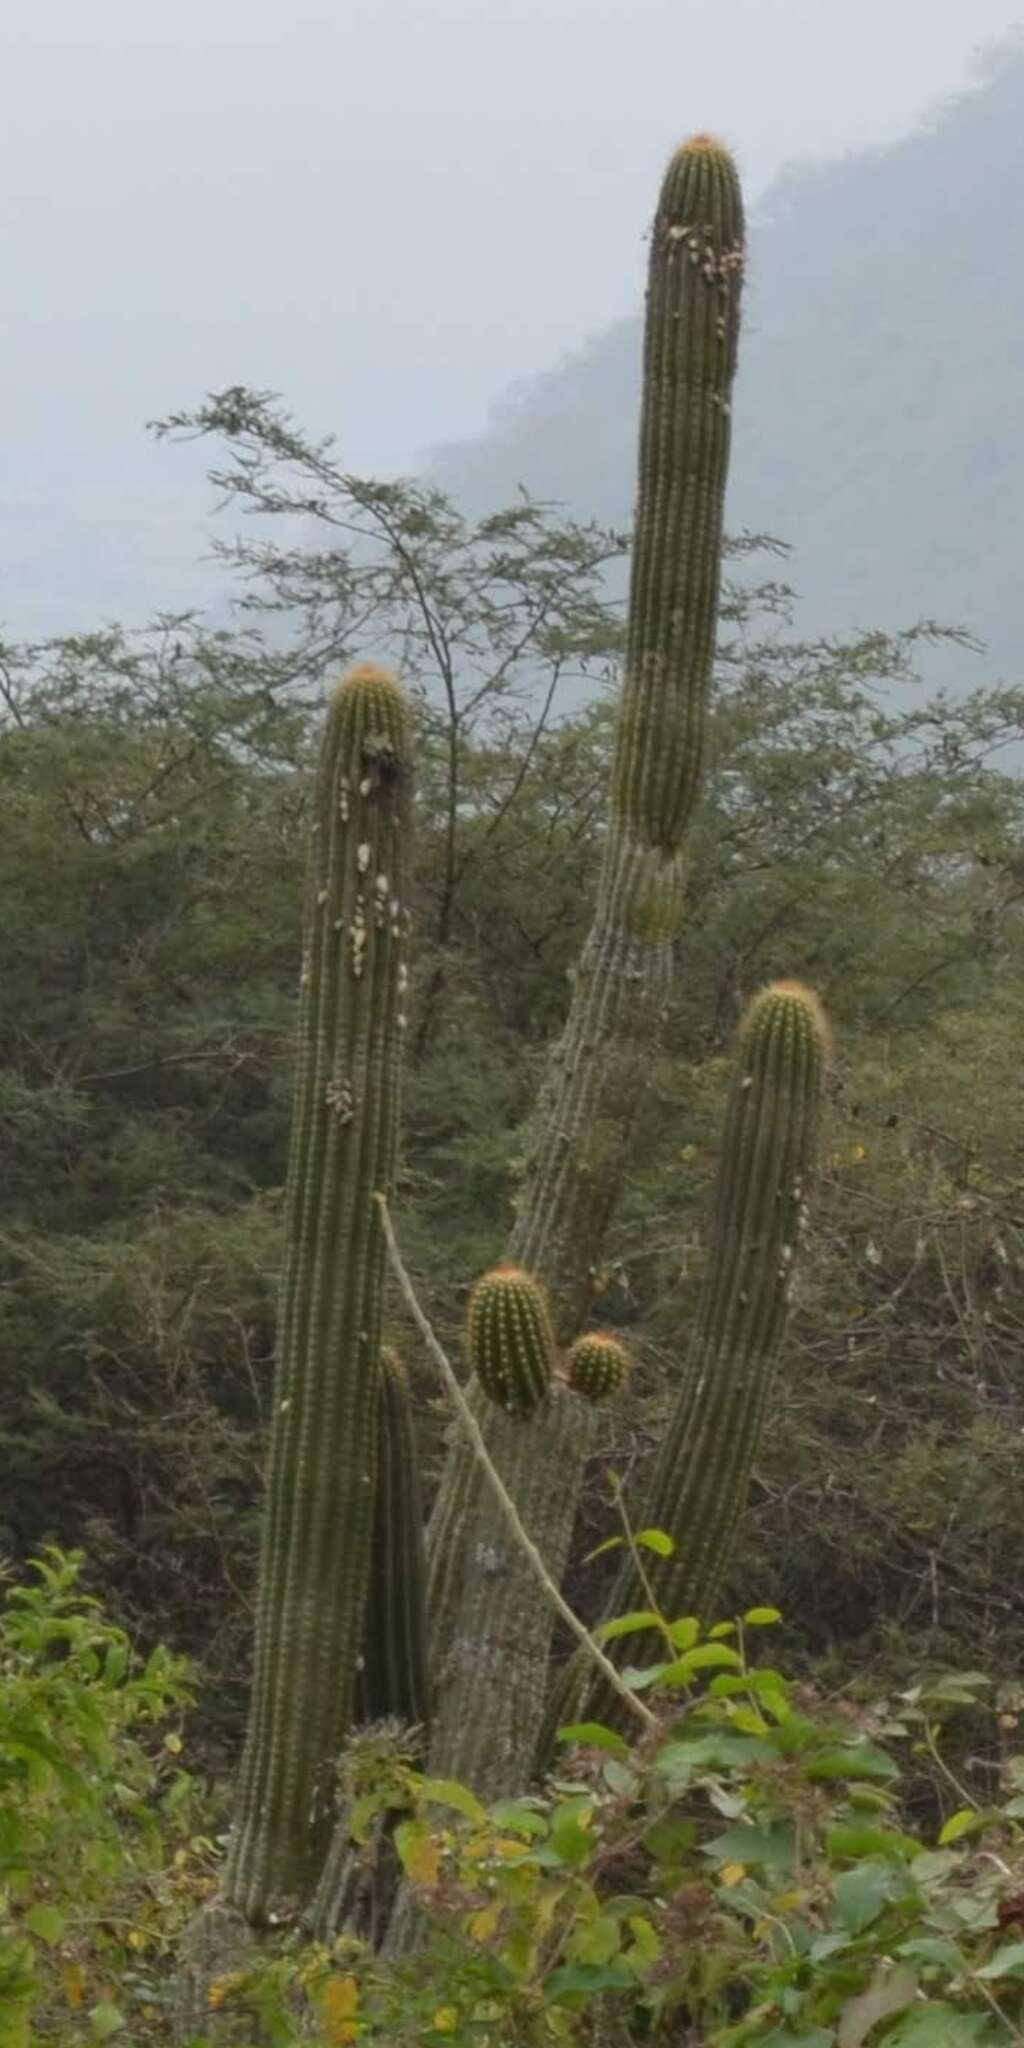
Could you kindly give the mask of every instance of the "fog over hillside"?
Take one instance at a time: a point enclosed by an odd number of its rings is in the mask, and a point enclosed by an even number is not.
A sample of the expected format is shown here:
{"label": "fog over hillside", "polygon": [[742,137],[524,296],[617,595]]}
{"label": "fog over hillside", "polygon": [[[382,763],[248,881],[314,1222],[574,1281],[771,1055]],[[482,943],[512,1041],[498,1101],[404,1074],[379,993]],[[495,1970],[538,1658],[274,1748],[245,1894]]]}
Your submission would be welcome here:
{"label": "fog over hillside", "polygon": [[[1024,673],[1024,208],[1024,46],[1014,41],[992,56],[983,87],[947,103],[924,130],[892,147],[794,171],[780,180],[751,215],[746,309],[736,401],[728,518],[732,530],[769,531],[793,544],[789,575],[800,595],[802,623],[823,630],[906,623],[925,615],[969,627],[989,644],[988,673]],[[483,507],[507,499],[520,486],[607,521],[625,525],[631,514],[640,353],[640,318],[619,322],[498,408],[485,438],[438,450],[434,473],[458,497]],[[975,677],[978,665],[961,656],[957,665]]]}

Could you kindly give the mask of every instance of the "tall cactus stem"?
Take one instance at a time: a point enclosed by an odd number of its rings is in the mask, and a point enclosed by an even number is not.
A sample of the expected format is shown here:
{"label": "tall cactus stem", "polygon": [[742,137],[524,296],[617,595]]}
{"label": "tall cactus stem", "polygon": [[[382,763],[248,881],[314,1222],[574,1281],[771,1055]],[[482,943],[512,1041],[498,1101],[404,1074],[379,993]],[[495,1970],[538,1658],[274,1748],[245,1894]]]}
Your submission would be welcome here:
{"label": "tall cactus stem", "polygon": [[384,1247],[374,1193],[393,1186],[398,1136],[400,1043],[404,1024],[411,776],[411,715],[406,695],[391,672],[366,664],[344,678],[329,704],[315,787],[307,873],[294,1104],[279,1309],[276,1372],[250,1714],[224,1880],[224,1898],[254,1923],[289,1913],[309,1889],[326,1846],[335,1758],[349,1719],[361,1635],[372,1522]]}
{"label": "tall cactus stem", "polygon": [[[700,791],[722,558],[722,526],[743,260],[743,211],[735,165],[723,146],[697,135],[675,153],[662,184],[650,246],[637,499],[623,694],[613,763],[611,820],[592,927],[578,966],[566,1028],[554,1051],[527,1136],[524,1178],[507,1255],[547,1284],[559,1344],[569,1344],[586,1321],[607,1230],[624,1179],[638,1117],[657,1060],[684,903],[686,837]],[[528,1775],[543,1709],[550,1625],[461,1442],[455,1439],[427,1537],[436,1685],[431,1767],[439,1773],[462,1775],[484,1794],[498,1794]],[[472,1398],[489,1452],[556,1580],[564,1571],[587,1457],[595,1441],[597,1421],[562,1381],[555,1381],[539,1426],[527,1428],[491,1409],[477,1387]]]}

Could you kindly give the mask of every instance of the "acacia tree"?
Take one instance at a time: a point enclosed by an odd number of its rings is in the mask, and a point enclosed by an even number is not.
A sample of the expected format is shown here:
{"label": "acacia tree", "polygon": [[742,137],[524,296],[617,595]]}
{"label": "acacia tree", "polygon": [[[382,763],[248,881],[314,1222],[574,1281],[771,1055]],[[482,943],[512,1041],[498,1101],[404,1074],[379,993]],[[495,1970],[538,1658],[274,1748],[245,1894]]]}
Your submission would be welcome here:
{"label": "acacia tree", "polygon": [[[430,880],[430,911],[420,924],[419,944],[429,963],[421,984],[415,1040],[420,1057],[432,1034],[469,866],[515,805],[541,739],[553,719],[606,676],[621,633],[604,574],[627,550],[624,534],[563,518],[556,507],[529,499],[475,521],[466,518],[442,491],[414,480],[383,482],[353,475],[339,463],[330,440],[313,441],[302,433],[272,395],[234,386],[154,424],[160,438],[218,437],[227,459],[209,473],[225,505],[261,522],[284,520],[298,538],[216,541],[214,550],[243,583],[242,609],[266,621],[283,618],[306,673],[320,677],[362,657],[392,661],[420,706],[420,756],[432,765],[439,788],[439,813],[428,822],[438,850]],[[469,778],[467,752],[485,741],[514,766],[501,787],[487,789],[487,832],[470,849],[459,829],[480,795]]]}

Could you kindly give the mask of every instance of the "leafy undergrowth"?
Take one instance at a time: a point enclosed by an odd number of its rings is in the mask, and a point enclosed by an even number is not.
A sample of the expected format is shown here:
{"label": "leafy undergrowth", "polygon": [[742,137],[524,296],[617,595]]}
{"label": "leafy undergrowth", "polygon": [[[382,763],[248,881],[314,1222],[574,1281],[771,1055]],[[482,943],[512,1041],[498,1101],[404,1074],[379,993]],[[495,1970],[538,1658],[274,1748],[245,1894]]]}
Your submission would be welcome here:
{"label": "leafy undergrowth", "polygon": [[189,1699],[184,1661],[158,1649],[140,1669],[127,1638],[80,1587],[80,1558],[50,1551],[35,1562],[30,1583],[7,1586],[0,1618],[0,2048],[27,2048],[38,2040],[74,2044],[116,2037],[125,2043],[163,2039],[166,1987],[178,1929],[213,1858],[213,1844],[194,1831],[197,1815],[196,1789],[177,1761],[182,1745],[175,1723]]}
{"label": "leafy undergrowth", "polygon": [[[320,1948],[282,1929],[248,1973],[213,1983],[208,2039],[379,2048],[545,2048],[565,2043],[727,2048],[985,2048],[1024,2041],[1024,1758],[1009,1753],[1017,1717],[976,1672],[936,1678],[872,1705],[825,1702],[755,1655],[775,1610],[757,1609],[710,1629],[646,1614],[622,1617],[605,1634],[664,1642],[661,1658],[627,1674],[657,1717],[634,1741],[593,1722],[566,1731],[558,1768],[539,1793],[484,1808],[463,1785],[423,1777],[398,1739],[357,1738],[353,1831],[371,1863],[385,1819],[422,1913],[424,1937],[413,1962],[387,1963],[354,1937]],[[47,1554],[29,1584],[8,1588],[0,1628],[0,2048],[116,2039],[122,2048],[167,2041],[175,1946],[185,1918],[215,1887],[215,1848],[200,1828],[200,1796],[181,1764],[176,1722],[188,1698],[182,1664],[160,1651],[138,1670],[125,1637],[80,1590],[78,1560]]]}

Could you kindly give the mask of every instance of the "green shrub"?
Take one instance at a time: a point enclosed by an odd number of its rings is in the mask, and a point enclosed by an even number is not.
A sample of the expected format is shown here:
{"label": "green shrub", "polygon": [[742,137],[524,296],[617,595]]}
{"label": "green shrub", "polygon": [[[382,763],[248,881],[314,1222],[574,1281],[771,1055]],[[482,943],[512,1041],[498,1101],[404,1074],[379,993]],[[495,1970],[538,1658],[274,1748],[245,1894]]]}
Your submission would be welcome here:
{"label": "green shrub", "polygon": [[[26,2048],[37,2041],[94,2042],[116,2034],[122,2043],[151,2038],[150,2023],[161,2019],[160,1960],[194,1880],[195,1859],[210,1851],[201,1838],[186,1848],[193,1797],[191,1782],[175,1761],[182,1743],[170,1721],[188,1699],[185,1663],[160,1649],[139,1669],[127,1638],[79,1586],[81,1559],[52,1550],[34,1562],[29,1583],[8,1585],[0,1612],[0,2048]],[[137,2015],[142,2032],[129,2033]]]}

